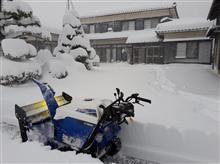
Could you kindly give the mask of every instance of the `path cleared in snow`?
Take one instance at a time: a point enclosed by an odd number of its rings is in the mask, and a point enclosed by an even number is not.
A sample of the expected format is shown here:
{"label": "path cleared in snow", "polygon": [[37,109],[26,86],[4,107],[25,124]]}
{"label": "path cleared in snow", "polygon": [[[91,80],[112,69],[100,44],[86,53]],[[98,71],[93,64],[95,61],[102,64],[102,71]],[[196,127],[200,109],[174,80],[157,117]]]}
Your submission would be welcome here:
{"label": "path cleared in snow", "polygon": [[[55,79],[47,75],[41,80],[49,83],[57,93],[57,95],[64,91],[75,97],[82,98],[89,97],[114,99],[113,93],[116,87],[120,88],[127,95],[136,92],[140,93],[140,96],[148,98],[152,100],[152,104],[145,104],[146,107],[136,106],[135,118],[130,125],[124,127],[121,133],[123,148],[121,153],[136,158],[163,163],[180,162],[219,162],[219,129],[220,125],[219,116],[219,83],[220,78],[211,71],[211,66],[204,65],[184,64],[156,65],[139,65],[117,64],[102,64],[101,67],[97,68],[91,72],[86,71],[75,68],[70,69],[69,75],[66,79],[60,80]],[[3,99],[2,109],[3,121],[17,126],[17,121],[14,115],[14,104],[24,105],[29,104],[42,99],[39,89],[32,82],[24,85],[11,87],[2,87]],[[25,151],[26,146],[40,152],[42,150],[45,154],[45,161],[52,161],[56,162],[57,158],[52,156],[59,156],[59,162],[74,162],[75,158],[73,153],[62,154],[52,153],[36,143],[28,143],[23,146],[20,144],[19,139],[11,140],[8,135],[3,132],[3,140],[13,147],[14,152],[22,150],[32,156],[32,161],[38,160],[32,152]],[[3,144],[3,161],[8,162],[13,158],[9,155],[11,150],[7,146]],[[91,157],[83,156],[75,156],[80,160],[89,160]],[[19,158],[18,162],[23,162],[23,158]]]}

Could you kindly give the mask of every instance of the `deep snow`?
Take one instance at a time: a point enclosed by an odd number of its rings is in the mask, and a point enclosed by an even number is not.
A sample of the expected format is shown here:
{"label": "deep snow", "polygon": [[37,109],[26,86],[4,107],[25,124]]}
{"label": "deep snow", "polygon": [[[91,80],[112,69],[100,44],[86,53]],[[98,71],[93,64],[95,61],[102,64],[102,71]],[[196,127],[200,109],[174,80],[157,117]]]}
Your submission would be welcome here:
{"label": "deep snow", "polygon": [[[71,67],[71,64],[66,66],[71,68],[67,77],[61,80],[53,78],[49,75],[43,76],[42,81],[47,82],[52,86],[58,95],[63,91],[68,93],[74,97],[81,98],[89,97],[114,99],[113,93],[118,86],[127,95],[136,92],[140,93],[140,96],[148,98],[152,100],[152,104],[145,104],[146,107],[136,106],[136,115],[130,125],[124,127],[121,134],[123,145],[122,153],[139,158],[163,163],[180,162],[202,162],[215,163],[219,162],[219,128],[220,124],[219,117],[219,94],[220,78],[211,71],[211,66],[205,65],[183,64],[157,65],[132,65],[119,63],[117,64],[103,64],[92,71],[87,71],[79,66],[75,67]],[[2,147],[2,158],[3,162],[87,162],[99,162],[98,160],[92,159],[87,155],[79,155],[75,156],[73,152],[69,152],[49,151],[49,148],[35,142],[29,142],[21,145],[18,135],[14,138],[2,123],[1,127],[3,140]],[[11,87],[5,87],[1,86],[2,99],[1,106],[1,112],[2,120],[8,124],[17,125],[17,121],[14,115],[14,104],[24,105],[29,104],[42,99],[39,89],[32,83]]]}

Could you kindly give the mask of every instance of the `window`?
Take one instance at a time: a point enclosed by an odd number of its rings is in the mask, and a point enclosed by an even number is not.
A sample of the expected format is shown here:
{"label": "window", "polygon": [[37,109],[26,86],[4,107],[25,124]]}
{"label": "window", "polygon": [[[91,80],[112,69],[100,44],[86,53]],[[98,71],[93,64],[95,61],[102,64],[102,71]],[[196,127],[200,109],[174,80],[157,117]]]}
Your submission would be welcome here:
{"label": "window", "polygon": [[198,43],[196,42],[188,42],[187,45],[187,49],[186,54],[187,58],[195,59],[198,58]]}
{"label": "window", "polygon": [[108,27],[108,31],[112,31],[113,29],[113,22],[108,22],[106,23]]}
{"label": "window", "polygon": [[95,33],[95,25],[90,25],[89,28],[89,32],[91,33]]}
{"label": "window", "polygon": [[113,24],[113,31],[117,32],[122,30],[122,25],[120,21],[115,21]]}
{"label": "window", "polygon": [[135,21],[129,21],[129,29],[127,30],[135,30]]}
{"label": "window", "polygon": [[107,28],[108,28],[107,24],[103,23],[99,23],[95,25],[95,31],[96,33],[100,33],[107,32]]}
{"label": "window", "polygon": [[150,29],[151,27],[151,20],[149,19],[145,20],[144,21],[144,29]]}
{"label": "window", "polygon": [[145,55],[146,51],[145,47],[135,47],[134,50],[133,62],[136,63],[144,63],[145,61]]}
{"label": "window", "polygon": [[122,31],[127,31],[129,28],[129,22],[125,21],[123,22],[122,23]]}
{"label": "window", "polygon": [[135,28],[136,30],[140,30],[144,29],[144,23],[143,19],[137,19],[135,23]]}
{"label": "window", "polygon": [[187,47],[186,43],[177,43],[177,51],[176,58],[186,58],[186,45]]}
{"label": "window", "polygon": [[159,20],[158,18],[153,18],[155,19],[151,19],[151,28],[156,28],[157,24],[158,26]]}
{"label": "window", "polygon": [[90,31],[89,26],[90,25],[83,25],[83,29],[85,33],[89,33],[89,29]]}

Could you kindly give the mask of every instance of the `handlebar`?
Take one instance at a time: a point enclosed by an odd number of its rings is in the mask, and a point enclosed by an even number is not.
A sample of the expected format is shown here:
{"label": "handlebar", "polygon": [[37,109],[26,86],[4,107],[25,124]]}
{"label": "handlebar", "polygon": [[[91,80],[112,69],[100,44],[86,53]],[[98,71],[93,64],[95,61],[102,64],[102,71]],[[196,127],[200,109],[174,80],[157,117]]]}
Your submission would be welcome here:
{"label": "handlebar", "polygon": [[139,97],[135,98],[140,101],[143,101],[148,103],[151,104],[151,100]]}

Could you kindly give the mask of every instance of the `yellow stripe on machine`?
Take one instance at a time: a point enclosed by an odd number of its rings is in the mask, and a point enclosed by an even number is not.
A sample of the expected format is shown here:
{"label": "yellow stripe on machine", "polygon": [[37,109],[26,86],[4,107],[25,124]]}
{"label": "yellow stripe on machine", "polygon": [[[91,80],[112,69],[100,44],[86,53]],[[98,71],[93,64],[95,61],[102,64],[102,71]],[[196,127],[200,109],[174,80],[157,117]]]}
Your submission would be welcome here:
{"label": "yellow stripe on machine", "polygon": [[[36,122],[49,118],[50,116],[49,112],[48,107],[45,100],[44,100],[28,105],[22,107],[22,109],[26,112],[26,116],[30,118],[34,124],[34,122]],[[59,107],[69,103],[67,100],[66,101],[62,95],[60,96],[56,96],[55,99]]]}

